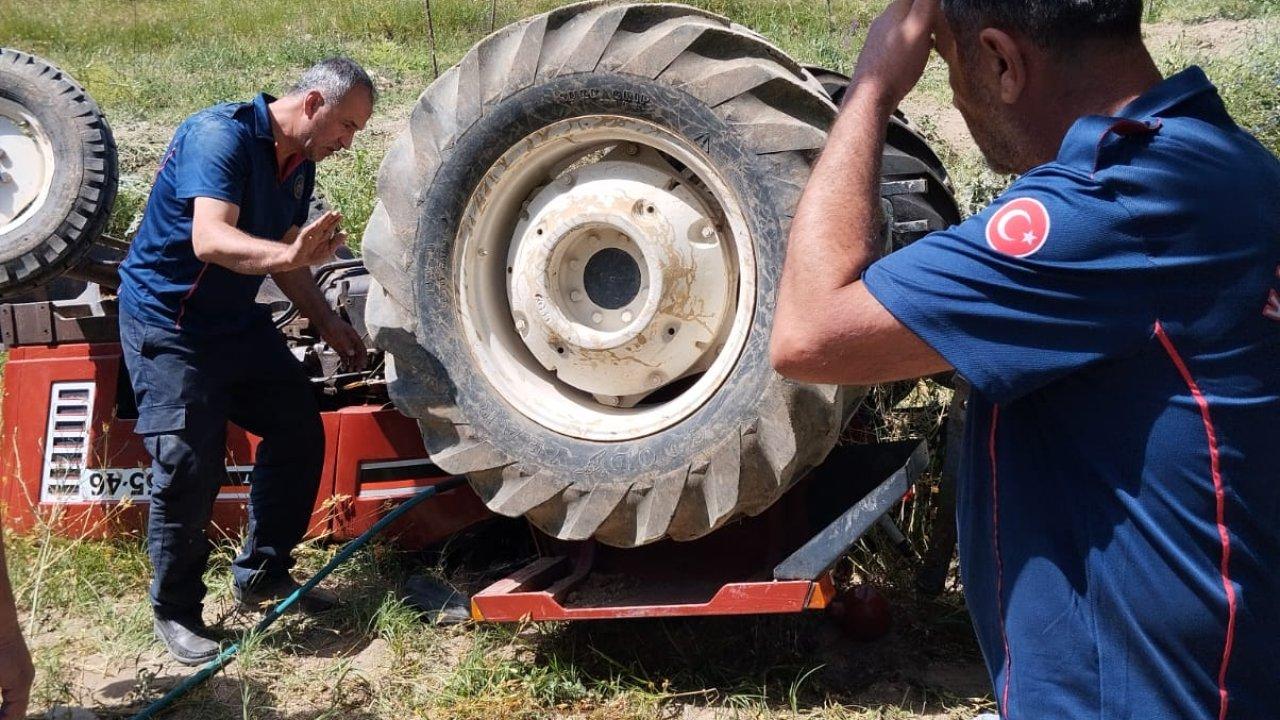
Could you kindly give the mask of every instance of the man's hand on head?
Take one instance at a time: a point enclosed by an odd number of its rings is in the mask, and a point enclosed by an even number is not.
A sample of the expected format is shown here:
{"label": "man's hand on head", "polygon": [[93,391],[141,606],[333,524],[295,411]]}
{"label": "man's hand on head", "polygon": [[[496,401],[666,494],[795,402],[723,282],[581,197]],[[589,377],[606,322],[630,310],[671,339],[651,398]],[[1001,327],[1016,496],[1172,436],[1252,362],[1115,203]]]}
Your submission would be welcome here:
{"label": "man's hand on head", "polygon": [[895,0],[871,25],[851,80],[851,91],[859,87],[864,87],[876,93],[890,111],[897,107],[922,76],[934,43],[933,36],[935,24],[940,16],[940,0]]}

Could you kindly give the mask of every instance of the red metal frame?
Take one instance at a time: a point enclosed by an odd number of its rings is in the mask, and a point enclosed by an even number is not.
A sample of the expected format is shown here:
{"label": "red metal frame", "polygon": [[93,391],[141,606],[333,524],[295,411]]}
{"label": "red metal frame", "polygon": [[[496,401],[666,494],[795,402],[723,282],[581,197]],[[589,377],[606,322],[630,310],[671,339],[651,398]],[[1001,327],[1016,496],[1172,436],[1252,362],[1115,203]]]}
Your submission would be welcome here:
{"label": "red metal frame", "polygon": [[[791,613],[826,608],[838,594],[829,571],[809,579],[779,581],[772,578],[773,567],[811,537],[814,530],[809,511],[811,477],[798,484],[762,515],[734,523],[700,539],[683,542],[668,540],[638,548],[617,549],[591,543],[567,543],[540,537],[544,556],[471,597],[473,619],[500,622],[614,619],[626,618]],[[591,583],[614,577],[626,579],[625,586],[601,595],[590,591]]]}
{"label": "red metal frame", "polygon": [[471,598],[472,617],[477,620],[499,622],[618,619],[650,617],[709,616],[794,613],[826,608],[837,594],[829,571],[814,580],[782,581],[766,580],[727,582],[719,586],[709,598],[700,602],[624,602],[617,604],[604,603],[575,606],[566,600],[566,596],[593,571],[589,562],[572,563],[567,556],[542,558],[486,588]]}
{"label": "red metal frame", "polygon": [[[118,343],[12,347],[5,370],[0,427],[0,500],[5,526],[22,533],[46,524],[61,535],[98,538],[145,531],[147,505],[143,497],[137,501],[93,500],[41,502],[53,389],[60,383],[93,383],[92,417],[88,419],[86,468],[123,469],[112,482],[142,482],[149,459],[134,429],[136,420],[118,417],[122,357]],[[308,535],[350,539],[369,528],[396,499],[450,477],[430,464],[415,422],[392,409],[375,406],[357,406],[321,413],[327,441],[320,487]],[[391,529],[404,547],[425,547],[492,515],[469,488],[460,488],[415,508]],[[247,485],[231,484],[224,486],[214,507],[211,531],[215,534],[236,534],[246,521]],[[258,439],[232,424],[228,426],[227,463],[230,468],[252,465]],[[409,473],[392,480],[366,480],[368,468],[377,464],[418,459]]]}

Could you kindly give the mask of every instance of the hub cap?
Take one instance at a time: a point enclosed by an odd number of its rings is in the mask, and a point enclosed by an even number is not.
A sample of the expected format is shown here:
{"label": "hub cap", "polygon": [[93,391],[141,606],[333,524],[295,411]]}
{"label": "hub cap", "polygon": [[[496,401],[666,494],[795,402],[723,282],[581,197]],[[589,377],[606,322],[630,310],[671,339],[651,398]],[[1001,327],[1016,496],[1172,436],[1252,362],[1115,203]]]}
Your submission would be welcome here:
{"label": "hub cap", "polygon": [[54,176],[54,158],[52,147],[39,122],[19,104],[0,97],[0,235],[10,233],[36,213],[45,202]]}
{"label": "hub cap", "polygon": [[552,430],[585,439],[620,440],[651,434],[686,418],[714,395],[741,354],[754,309],[754,254],[740,204],[699,149],[657,125],[627,118],[600,116],[562,121],[521,141],[496,162],[469,202],[459,233],[460,311],[470,349],[487,380],[520,412]]}

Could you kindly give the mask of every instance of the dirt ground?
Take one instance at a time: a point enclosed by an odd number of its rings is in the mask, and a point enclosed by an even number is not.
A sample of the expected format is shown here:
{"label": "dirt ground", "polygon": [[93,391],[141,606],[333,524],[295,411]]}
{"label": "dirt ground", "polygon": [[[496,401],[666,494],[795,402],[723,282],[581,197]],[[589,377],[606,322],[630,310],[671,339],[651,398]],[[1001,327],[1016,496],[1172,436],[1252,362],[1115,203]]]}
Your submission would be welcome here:
{"label": "dirt ground", "polygon": [[[1280,21],[1250,19],[1246,20],[1214,20],[1199,24],[1155,23],[1144,25],[1144,37],[1153,54],[1166,55],[1175,50],[1184,53],[1208,53],[1215,56],[1226,57],[1247,50],[1248,45],[1261,37],[1277,37],[1280,33]],[[930,127],[939,138],[960,155],[977,157],[978,150],[959,111],[950,104],[949,97],[941,98],[936,95],[917,92],[909,96],[903,106],[904,111],[910,118],[928,118]]]}

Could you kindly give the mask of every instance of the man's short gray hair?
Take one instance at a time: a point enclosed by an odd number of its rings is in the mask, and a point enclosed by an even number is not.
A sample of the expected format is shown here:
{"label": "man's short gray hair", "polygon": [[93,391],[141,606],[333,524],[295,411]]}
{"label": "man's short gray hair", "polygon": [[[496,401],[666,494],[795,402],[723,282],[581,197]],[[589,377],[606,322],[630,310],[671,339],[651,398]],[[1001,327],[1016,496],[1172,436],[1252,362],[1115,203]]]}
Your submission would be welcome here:
{"label": "man's short gray hair", "polygon": [[359,64],[347,57],[335,56],[320,61],[305,71],[298,81],[288,93],[295,94],[316,90],[329,102],[337,102],[355,87],[363,87],[369,92],[371,100],[377,100],[377,91],[371,78]]}

